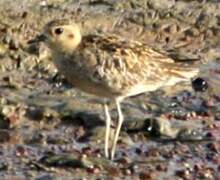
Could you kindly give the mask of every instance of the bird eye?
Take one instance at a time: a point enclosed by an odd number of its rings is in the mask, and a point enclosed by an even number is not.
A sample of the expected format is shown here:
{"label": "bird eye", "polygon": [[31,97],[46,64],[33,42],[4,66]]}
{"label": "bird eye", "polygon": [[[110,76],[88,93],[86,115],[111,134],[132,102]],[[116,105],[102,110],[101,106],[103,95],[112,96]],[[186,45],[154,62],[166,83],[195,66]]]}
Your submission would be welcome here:
{"label": "bird eye", "polygon": [[63,28],[56,28],[54,31],[55,34],[58,35],[62,34],[63,32]]}

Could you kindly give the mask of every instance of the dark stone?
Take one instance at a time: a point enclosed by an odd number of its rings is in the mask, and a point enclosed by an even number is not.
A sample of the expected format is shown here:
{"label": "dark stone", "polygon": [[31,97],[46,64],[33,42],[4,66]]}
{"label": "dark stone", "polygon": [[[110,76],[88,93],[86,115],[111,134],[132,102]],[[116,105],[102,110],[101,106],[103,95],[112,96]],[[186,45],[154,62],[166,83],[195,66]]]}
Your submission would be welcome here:
{"label": "dark stone", "polygon": [[42,120],[42,119],[44,115],[44,109],[40,107],[32,106],[30,106],[26,111],[26,117],[30,118],[32,120],[38,120],[36,121]]}
{"label": "dark stone", "polygon": [[207,90],[208,86],[208,84],[204,79],[200,78],[197,78],[192,81],[192,86],[195,91],[199,92],[203,92]]}
{"label": "dark stone", "polygon": [[8,130],[0,130],[0,143],[8,142],[10,139],[10,135]]}

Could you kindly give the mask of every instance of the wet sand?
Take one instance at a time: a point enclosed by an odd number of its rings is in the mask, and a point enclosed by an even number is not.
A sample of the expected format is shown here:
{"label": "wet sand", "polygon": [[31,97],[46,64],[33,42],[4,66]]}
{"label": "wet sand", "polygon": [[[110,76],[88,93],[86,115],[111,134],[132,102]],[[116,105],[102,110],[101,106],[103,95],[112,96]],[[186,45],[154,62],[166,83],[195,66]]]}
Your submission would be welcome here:
{"label": "wet sand", "polygon": [[[63,0],[27,1],[1,0],[0,5],[0,141],[0,179],[36,179],[40,180],[53,179],[216,179],[220,178],[220,103],[219,92],[220,78],[220,2],[216,1],[152,0],[141,1],[125,0],[118,1],[90,0],[73,1]],[[200,77],[207,81],[208,89],[203,92],[194,92],[190,82],[129,98],[123,104],[123,110],[126,120],[123,127],[115,161],[111,162],[103,157],[103,140],[105,125],[102,107],[102,100],[77,90],[68,83],[65,78],[58,74],[52,63],[49,51],[43,44],[37,45],[26,43],[39,33],[45,23],[52,19],[65,17],[72,19],[81,24],[84,33],[100,31],[119,34],[126,37],[144,42],[179,61],[191,61],[197,59],[196,63],[201,67]],[[116,119],[116,109],[112,106],[113,119]]]}

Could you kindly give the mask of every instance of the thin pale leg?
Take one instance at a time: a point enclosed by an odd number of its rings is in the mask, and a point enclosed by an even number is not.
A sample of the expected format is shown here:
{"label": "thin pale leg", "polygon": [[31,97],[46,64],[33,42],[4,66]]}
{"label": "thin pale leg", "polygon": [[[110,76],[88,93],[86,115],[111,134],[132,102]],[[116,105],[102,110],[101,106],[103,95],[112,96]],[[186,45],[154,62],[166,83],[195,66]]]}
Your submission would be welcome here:
{"label": "thin pale leg", "polygon": [[111,153],[111,157],[112,161],[114,159],[115,151],[116,151],[116,147],[120,131],[123,121],[124,118],[123,117],[122,110],[121,112],[120,100],[118,99],[115,100],[118,114],[118,123],[115,136],[114,139],[112,148]]}
{"label": "thin pale leg", "polygon": [[105,154],[106,158],[109,158],[109,152],[108,150],[109,146],[110,130],[111,118],[109,112],[108,106],[106,102],[104,105],[105,115],[106,121],[106,125],[105,140]]}

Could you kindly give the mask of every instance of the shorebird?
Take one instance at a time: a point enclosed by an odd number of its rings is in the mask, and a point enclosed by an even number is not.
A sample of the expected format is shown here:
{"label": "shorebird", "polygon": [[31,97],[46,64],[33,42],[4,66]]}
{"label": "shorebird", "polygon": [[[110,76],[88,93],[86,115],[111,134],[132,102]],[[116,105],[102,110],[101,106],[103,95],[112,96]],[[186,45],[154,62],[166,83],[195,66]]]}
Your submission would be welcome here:
{"label": "shorebird", "polygon": [[44,26],[43,33],[36,38],[35,41],[44,41],[51,50],[53,61],[59,72],[65,76],[69,82],[73,84],[77,88],[83,91],[115,102],[118,115],[118,122],[113,141],[110,154],[109,153],[109,142],[111,118],[107,101],[104,105],[106,123],[105,144],[104,152],[106,157],[109,158],[114,159],[118,139],[121,127],[124,120],[120,104],[124,98],[150,91],[154,91],[164,86],[170,86],[182,81],[188,81],[198,73],[198,68],[189,66],[187,63],[177,63],[172,59],[165,55],[156,51],[145,44],[119,36],[113,34],[101,33],[82,34],[78,24],[67,19],[60,19],[58,20],[53,20]]}

